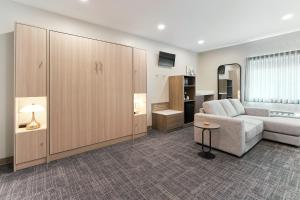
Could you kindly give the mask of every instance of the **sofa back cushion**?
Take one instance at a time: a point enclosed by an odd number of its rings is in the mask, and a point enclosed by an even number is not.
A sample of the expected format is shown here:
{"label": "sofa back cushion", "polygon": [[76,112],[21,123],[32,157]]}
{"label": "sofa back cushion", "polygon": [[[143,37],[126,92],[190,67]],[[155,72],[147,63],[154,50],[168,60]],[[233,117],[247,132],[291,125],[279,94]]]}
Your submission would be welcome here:
{"label": "sofa back cushion", "polygon": [[208,101],[203,103],[203,106],[205,113],[210,114],[222,116],[228,116],[226,112],[220,102],[221,101],[214,100],[212,101]]}
{"label": "sofa back cushion", "polygon": [[220,100],[220,102],[224,109],[227,114],[227,116],[234,117],[240,114],[238,114],[238,113],[232,104],[228,99],[223,99],[225,100]]}
{"label": "sofa back cushion", "polygon": [[244,115],[246,113],[244,107],[240,101],[239,99],[231,99],[229,100],[235,109],[237,111],[238,115]]}

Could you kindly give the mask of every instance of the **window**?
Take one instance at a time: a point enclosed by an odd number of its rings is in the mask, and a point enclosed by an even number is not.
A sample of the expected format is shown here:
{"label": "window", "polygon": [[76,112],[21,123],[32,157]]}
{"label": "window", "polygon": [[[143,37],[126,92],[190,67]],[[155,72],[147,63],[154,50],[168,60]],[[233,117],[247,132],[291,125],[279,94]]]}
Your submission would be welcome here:
{"label": "window", "polygon": [[247,58],[246,75],[246,101],[253,102],[283,103],[296,104],[300,104],[300,50],[298,51],[292,51],[288,52],[269,55],[254,57]]}

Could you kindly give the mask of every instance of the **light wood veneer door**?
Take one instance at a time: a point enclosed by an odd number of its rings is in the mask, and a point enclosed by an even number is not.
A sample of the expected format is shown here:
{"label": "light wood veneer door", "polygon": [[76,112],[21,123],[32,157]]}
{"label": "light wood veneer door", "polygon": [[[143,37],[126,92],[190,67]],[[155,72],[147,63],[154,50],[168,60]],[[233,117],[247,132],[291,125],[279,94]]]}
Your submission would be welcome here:
{"label": "light wood veneer door", "polygon": [[18,164],[31,161],[42,158],[46,157],[46,130],[40,130],[36,131],[33,131],[21,133],[16,134],[16,164]]}
{"label": "light wood veneer door", "polygon": [[104,121],[105,129],[105,139],[108,140],[114,139],[130,135],[133,133],[132,127],[133,119],[133,87],[132,74],[133,70],[132,55],[132,48],[124,46],[114,44],[106,43],[105,45],[103,65],[104,75],[104,103],[105,123]]}
{"label": "light wood veneer door", "polygon": [[133,59],[134,77],[134,93],[146,93],[147,89],[147,68],[146,51],[141,49],[134,49],[133,52]]}
{"label": "light wood veneer door", "polygon": [[134,134],[138,134],[147,132],[147,115],[145,114],[141,114],[143,115],[135,115],[134,118]]}
{"label": "light wood veneer door", "polygon": [[92,126],[93,130],[96,134],[96,141],[98,142],[102,142],[106,140],[105,138],[104,129],[104,118],[105,120],[104,111],[105,107],[104,103],[105,89],[104,91],[105,86],[104,77],[104,66],[103,59],[104,61],[105,42],[98,41],[94,41],[93,44],[93,52],[91,52],[93,56],[96,63],[96,76],[93,76],[93,83],[92,90],[94,95],[91,100],[92,102],[93,107],[94,105],[92,112]]}
{"label": "light wood veneer door", "polygon": [[184,111],[184,76],[170,76],[169,79],[169,103],[170,109],[178,110],[180,111]]}
{"label": "light wood veneer door", "polygon": [[47,45],[47,30],[43,29],[21,24],[17,24],[15,34],[16,32],[16,51],[16,55],[15,59],[16,65],[16,72],[15,70],[16,78],[16,97],[29,97],[46,96],[47,94],[46,89],[47,61],[46,63],[47,55],[46,57],[47,51],[46,47]]}
{"label": "light wood veneer door", "polygon": [[98,139],[96,121],[98,118],[96,113],[102,108],[97,107],[103,103],[99,100],[97,94],[97,82],[100,75],[97,65],[97,46],[94,40],[84,38],[56,32],[50,32],[50,153],[53,154],[97,143]]}

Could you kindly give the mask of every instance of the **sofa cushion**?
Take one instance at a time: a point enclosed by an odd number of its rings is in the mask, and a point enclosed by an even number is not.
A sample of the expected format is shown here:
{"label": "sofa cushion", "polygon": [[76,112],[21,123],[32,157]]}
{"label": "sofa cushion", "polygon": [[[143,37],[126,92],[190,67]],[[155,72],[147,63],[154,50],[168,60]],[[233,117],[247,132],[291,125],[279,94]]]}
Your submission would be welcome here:
{"label": "sofa cushion", "polygon": [[288,135],[296,136],[300,136],[300,119],[293,118],[275,117],[268,117],[264,119],[264,128],[267,132],[268,131],[285,134]]}
{"label": "sofa cushion", "polygon": [[299,136],[300,136],[300,119],[294,118],[274,117],[263,117],[257,116],[243,115],[239,115],[241,116],[237,116],[237,118],[244,119],[252,119],[259,120],[263,121],[264,125],[264,130],[267,131],[284,134],[286,135]]}
{"label": "sofa cushion", "polygon": [[203,103],[203,106],[205,113],[210,114],[222,116],[227,116],[227,114],[220,102],[218,100],[214,100],[212,101],[208,101]]}
{"label": "sofa cushion", "polygon": [[247,116],[248,115],[241,115],[236,117],[235,117],[243,120],[245,124],[245,134],[246,138],[245,139],[247,143],[249,141],[259,134],[263,132],[264,128],[264,126],[263,121],[259,119],[255,119]]}
{"label": "sofa cushion", "polygon": [[242,104],[239,99],[231,99],[229,100],[235,109],[237,111],[238,115],[242,115],[245,114],[245,110],[243,105]]}
{"label": "sofa cushion", "polygon": [[239,115],[238,113],[231,103],[228,99],[223,99],[225,100],[220,100],[220,102],[228,116],[233,117]]}

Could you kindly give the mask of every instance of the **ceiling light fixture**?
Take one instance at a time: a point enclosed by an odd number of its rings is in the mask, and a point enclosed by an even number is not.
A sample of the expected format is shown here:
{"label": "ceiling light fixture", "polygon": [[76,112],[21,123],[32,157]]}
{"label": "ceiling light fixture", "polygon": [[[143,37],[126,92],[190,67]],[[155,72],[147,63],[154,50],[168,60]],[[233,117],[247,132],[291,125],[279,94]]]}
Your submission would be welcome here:
{"label": "ceiling light fixture", "polygon": [[203,40],[199,40],[198,43],[200,45],[204,44],[206,42]]}
{"label": "ceiling light fixture", "polygon": [[84,2],[88,2],[88,0],[80,0],[80,1],[86,3]]}
{"label": "ceiling light fixture", "polygon": [[294,17],[294,14],[290,13],[288,14],[287,14],[281,17],[283,18],[281,18],[283,21],[291,19]]}
{"label": "ceiling light fixture", "polygon": [[166,26],[164,24],[160,24],[157,26],[158,30],[164,30]]}

